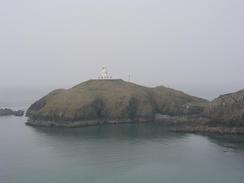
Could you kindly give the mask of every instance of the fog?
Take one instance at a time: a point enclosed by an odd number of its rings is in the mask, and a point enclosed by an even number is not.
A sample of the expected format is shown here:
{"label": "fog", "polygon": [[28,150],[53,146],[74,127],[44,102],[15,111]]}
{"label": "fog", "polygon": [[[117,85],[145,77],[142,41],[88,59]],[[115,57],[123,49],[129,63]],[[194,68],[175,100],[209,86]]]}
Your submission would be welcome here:
{"label": "fog", "polygon": [[128,75],[131,74],[131,81],[142,85],[151,86],[163,85],[182,90],[192,95],[212,99],[222,94],[244,89],[244,20],[244,0],[238,0],[117,0],[8,0],[0,2],[0,86],[1,90],[0,95],[9,94],[20,96],[27,91],[39,91],[43,94],[48,91],[57,88],[68,88],[83,81],[98,77],[102,65],[106,65],[109,71],[113,77],[128,80]]}

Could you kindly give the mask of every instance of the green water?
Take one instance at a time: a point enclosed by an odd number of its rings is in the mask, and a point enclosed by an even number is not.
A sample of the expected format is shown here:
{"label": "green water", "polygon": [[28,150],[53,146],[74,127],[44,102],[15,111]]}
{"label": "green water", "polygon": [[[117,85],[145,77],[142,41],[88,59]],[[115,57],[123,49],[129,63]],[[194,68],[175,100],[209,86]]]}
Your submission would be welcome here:
{"label": "green water", "polygon": [[244,183],[244,136],[206,136],[190,134],[180,134],[167,132],[163,127],[149,124],[131,125],[108,125],[76,129],[50,129],[29,127],[24,125],[26,118],[6,117],[0,117],[0,183]]}

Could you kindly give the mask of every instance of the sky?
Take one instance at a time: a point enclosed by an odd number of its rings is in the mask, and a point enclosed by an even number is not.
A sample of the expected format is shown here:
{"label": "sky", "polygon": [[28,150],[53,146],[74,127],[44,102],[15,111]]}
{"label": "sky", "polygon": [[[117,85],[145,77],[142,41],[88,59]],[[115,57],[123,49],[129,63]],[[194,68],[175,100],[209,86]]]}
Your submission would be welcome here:
{"label": "sky", "polygon": [[106,65],[109,71],[113,77],[128,80],[128,75],[131,74],[131,81],[142,85],[151,86],[166,85],[196,96],[212,99],[222,94],[244,89],[244,0],[124,0],[16,0],[1,0],[0,5],[0,87],[2,91],[15,93],[31,90],[49,91],[58,88],[67,88],[89,79],[97,78],[101,69],[102,65]]}

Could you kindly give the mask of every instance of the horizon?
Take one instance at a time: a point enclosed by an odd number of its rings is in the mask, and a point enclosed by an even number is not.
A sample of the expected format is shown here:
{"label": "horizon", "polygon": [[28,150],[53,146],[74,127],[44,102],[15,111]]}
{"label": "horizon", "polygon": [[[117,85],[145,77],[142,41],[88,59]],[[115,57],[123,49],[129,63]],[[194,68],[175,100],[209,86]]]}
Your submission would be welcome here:
{"label": "horizon", "polygon": [[89,1],[67,0],[54,1],[12,0],[0,2],[0,10],[3,14],[0,19],[0,40],[0,89],[6,94],[5,90],[15,90],[15,95],[19,95],[25,90],[42,90],[49,91],[56,88],[67,88],[92,78],[96,78],[102,65],[107,65],[110,73],[117,78],[127,79],[130,74],[131,81],[141,85],[152,87],[162,85],[183,91],[191,95],[209,99],[213,99],[222,94],[234,92],[244,89],[243,77],[244,55],[243,51],[244,43],[244,24],[242,20],[244,4],[241,0],[232,1],[224,0],[220,2],[208,0],[204,1],[197,0],[173,1],[168,0],[162,1],[155,0],[151,1],[114,1],[110,0],[100,1],[95,0]]}
{"label": "horizon", "polygon": [[208,101],[212,101],[222,95],[224,95],[236,92],[243,90],[243,89],[219,94],[214,97],[206,97],[195,95],[189,92],[187,92],[178,88],[173,88],[169,86],[161,85],[150,86],[134,82],[135,81],[128,81],[122,78],[102,79],[96,78],[93,78],[77,83],[69,87],[62,87],[56,88],[53,86],[42,87],[42,86],[29,87],[18,88],[20,87],[15,88],[15,86],[11,87],[5,87],[7,88],[0,87],[0,102],[3,108],[4,107],[14,107],[18,106],[22,108],[26,107],[27,106],[29,107],[33,102],[43,97],[52,91],[58,89],[69,89],[75,86],[85,82],[93,80],[97,81],[101,81],[106,80],[106,81],[117,80],[121,80],[125,82],[127,82],[139,85],[145,87],[153,88],[161,86],[163,86],[167,88],[173,89],[184,92],[185,93],[192,96],[197,97],[204,99],[207,99]]}

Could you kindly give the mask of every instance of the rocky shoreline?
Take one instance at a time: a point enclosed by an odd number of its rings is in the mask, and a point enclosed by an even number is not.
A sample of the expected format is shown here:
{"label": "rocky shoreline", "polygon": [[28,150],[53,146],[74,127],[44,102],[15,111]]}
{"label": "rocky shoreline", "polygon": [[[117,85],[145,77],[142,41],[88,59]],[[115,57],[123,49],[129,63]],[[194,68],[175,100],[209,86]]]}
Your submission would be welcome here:
{"label": "rocky shoreline", "polygon": [[209,134],[213,133],[218,134],[244,134],[244,126],[237,126],[233,127],[224,125],[213,125],[213,123],[212,119],[203,117],[194,116],[190,116],[172,117],[165,115],[160,115],[157,119],[156,123],[161,124],[168,128],[169,130],[174,132],[189,133],[205,133]]}
{"label": "rocky shoreline", "polygon": [[[151,123],[164,126],[166,128],[170,131],[174,132],[183,133],[190,133],[219,134],[240,134],[244,135],[244,127],[239,127],[217,126],[209,126],[205,123],[209,120],[206,119],[198,118],[199,121],[194,121],[194,118],[190,117],[191,119],[187,117],[171,117],[163,121],[162,119],[155,121],[141,121],[133,122],[130,120],[117,120],[99,121],[95,120],[79,121],[70,122],[68,123],[64,121],[50,121],[38,120],[30,119],[29,118],[25,125],[37,127],[52,128],[74,128],[85,127],[109,124],[117,125],[124,124],[128,124]],[[175,121],[170,121],[173,120]]]}
{"label": "rocky shoreline", "polygon": [[178,127],[178,129],[182,128],[182,129],[186,127],[187,126],[196,126],[194,125],[199,124],[203,125],[209,122],[209,119],[195,116],[173,116],[163,115],[157,114],[154,120],[147,120],[142,118],[140,119],[133,120],[129,119],[117,120],[113,120],[109,119],[105,120],[92,120],[72,121],[64,121],[60,120],[56,121],[52,120],[45,120],[29,118],[27,122],[26,121],[26,125],[32,126],[45,127],[65,127],[69,128],[84,127],[99,125],[108,124],[125,124],[152,123],[162,125],[166,127]]}
{"label": "rocky shoreline", "polygon": [[172,131],[176,132],[189,133],[203,133],[212,134],[210,133],[219,134],[240,134],[244,135],[244,127],[229,127],[221,126],[217,127],[203,126],[188,126],[186,127],[176,127],[171,130]]}
{"label": "rocky shoreline", "polygon": [[74,121],[68,121],[70,122],[64,121],[58,121],[44,120],[32,119],[30,117],[26,123],[26,125],[30,126],[41,127],[59,127],[72,128],[85,127],[101,125],[106,124],[116,124],[141,123],[146,123],[151,122],[153,121],[144,120],[142,119],[135,122],[132,122],[134,121],[128,119],[122,120],[92,120]]}

